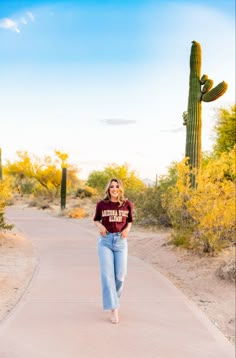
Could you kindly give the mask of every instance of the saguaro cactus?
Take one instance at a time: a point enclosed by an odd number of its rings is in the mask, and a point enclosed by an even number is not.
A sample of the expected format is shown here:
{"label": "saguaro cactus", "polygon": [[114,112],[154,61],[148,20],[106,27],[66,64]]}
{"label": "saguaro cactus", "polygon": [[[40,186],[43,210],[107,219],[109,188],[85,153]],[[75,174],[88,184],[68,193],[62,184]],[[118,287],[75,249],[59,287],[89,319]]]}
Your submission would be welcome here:
{"label": "saguaro cactus", "polygon": [[62,172],[61,185],[61,210],[65,209],[66,205],[66,189],[67,173],[67,168],[62,168]]}
{"label": "saguaro cactus", "polygon": [[[198,169],[201,165],[202,139],[201,141],[202,123],[202,101],[207,102],[214,101],[225,93],[227,89],[227,84],[223,81],[213,88],[213,80],[209,79],[207,75],[201,76],[201,47],[199,43],[193,40],[192,44],[190,58],[190,67],[189,90],[188,105],[187,114],[185,111],[183,115],[184,121],[184,125],[186,125],[186,145],[185,154],[189,159],[190,167]],[[191,178],[191,185],[195,187],[195,177],[194,174]]]}

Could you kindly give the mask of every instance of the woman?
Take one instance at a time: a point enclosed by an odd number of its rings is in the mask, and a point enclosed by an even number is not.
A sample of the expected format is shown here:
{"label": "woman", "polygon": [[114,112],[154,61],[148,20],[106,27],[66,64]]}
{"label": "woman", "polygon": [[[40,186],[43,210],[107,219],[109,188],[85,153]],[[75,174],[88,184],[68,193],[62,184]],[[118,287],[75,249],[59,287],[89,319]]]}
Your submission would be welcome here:
{"label": "woman", "polygon": [[127,242],[127,237],[131,227],[133,219],[132,211],[133,205],[130,201],[124,198],[124,191],[123,186],[120,180],[114,178],[110,180],[107,186],[104,199],[97,203],[96,210],[94,217],[95,225],[99,228],[100,236],[98,242],[98,251],[100,266],[102,288],[103,308],[111,311],[111,322],[117,324],[119,321],[118,309],[119,305],[119,298],[122,292],[125,277],[127,270],[127,255],[128,251]]}

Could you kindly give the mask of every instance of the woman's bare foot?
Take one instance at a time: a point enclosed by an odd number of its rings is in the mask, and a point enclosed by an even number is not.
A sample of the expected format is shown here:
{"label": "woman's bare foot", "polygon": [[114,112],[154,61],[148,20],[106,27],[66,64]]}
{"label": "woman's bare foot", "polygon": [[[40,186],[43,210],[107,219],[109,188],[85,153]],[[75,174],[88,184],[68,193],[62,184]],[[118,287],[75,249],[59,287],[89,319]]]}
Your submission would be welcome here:
{"label": "woman's bare foot", "polygon": [[117,324],[119,321],[118,309],[114,309],[112,310],[111,311],[111,321],[113,324]]}

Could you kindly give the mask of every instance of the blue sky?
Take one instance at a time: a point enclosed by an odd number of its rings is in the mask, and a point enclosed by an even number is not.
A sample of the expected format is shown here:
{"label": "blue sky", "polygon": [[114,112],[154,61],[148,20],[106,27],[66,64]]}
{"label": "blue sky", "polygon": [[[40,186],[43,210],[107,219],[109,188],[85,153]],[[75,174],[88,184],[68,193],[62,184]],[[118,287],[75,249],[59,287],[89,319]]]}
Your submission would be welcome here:
{"label": "blue sky", "polygon": [[187,109],[189,71],[189,58],[192,39],[200,42],[202,49],[202,72],[214,80],[215,85],[225,79],[229,86],[225,95],[213,103],[203,103],[203,150],[210,150],[213,142],[212,132],[215,122],[215,112],[217,108],[231,106],[235,100],[235,1],[143,1],[137,0],[115,1],[4,1],[0,1],[0,62],[1,74],[0,91],[1,129],[0,144],[5,159],[13,159],[17,150],[26,150],[40,156],[53,153],[55,148],[70,154],[70,160],[80,168],[80,177],[85,179],[92,170],[100,170],[110,163],[122,164],[126,162],[143,178],[164,174],[171,162],[183,159],[185,144],[185,128],[182,124],[182,112]]}

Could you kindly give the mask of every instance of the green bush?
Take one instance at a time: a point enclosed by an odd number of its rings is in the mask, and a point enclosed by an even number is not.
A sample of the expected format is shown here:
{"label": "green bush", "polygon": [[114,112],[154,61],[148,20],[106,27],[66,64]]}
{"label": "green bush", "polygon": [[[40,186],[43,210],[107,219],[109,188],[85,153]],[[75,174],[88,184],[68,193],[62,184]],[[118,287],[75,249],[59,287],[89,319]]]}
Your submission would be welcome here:
{"label": "green bush", "polygon": [[4,212],[2,211],[0,211],[0,231],[10,230],[14,227],[13,226],[12,224],[6,224],[5,221],[4,216]]}
{"label": "green bush", "polygon": [[175,186],[177,179],[177,163],[172,163],[168,170],[168,174],[160,177],[154,186],[149,186],[142,190],[137,191],[132,198],[135,205],[135,214],[136,212],[135,220],[142,225],[156,225],[161,226],[168,227],[172,226],[171,219],[167,208],[163,204],[162,198],[164,193],[171,187]]}
{"label": "green bush", "polygon": [[75,194],[75,196],[81,198],[79,199],[90,198],[94,196],[98,194],[97,193],[96,189],[92,188],[88,186],[87,186],[83,188],[78,188]]}
{"label": "green bush", "polygon": [[170,226],[170,219],[167,213],[166,209],[163,208],[161,201],[162,192],[162,188],[154,186],[156,187],[148,187],[144,190],[138,194],[133,199],[135,206],[135,218],[138,223],[142,225],[154,225],[163,226],[167,227]]}

